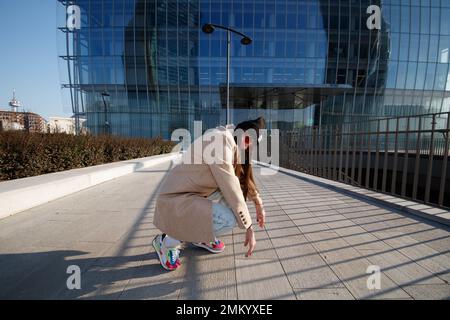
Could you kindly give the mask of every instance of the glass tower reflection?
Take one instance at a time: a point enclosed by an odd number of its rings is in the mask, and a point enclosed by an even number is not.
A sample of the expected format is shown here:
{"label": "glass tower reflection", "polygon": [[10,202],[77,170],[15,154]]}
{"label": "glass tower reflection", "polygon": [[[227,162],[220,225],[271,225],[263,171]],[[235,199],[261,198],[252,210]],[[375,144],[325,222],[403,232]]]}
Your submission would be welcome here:
{"label": "glass tower reflection", "polygon": [[[93,134],[102,132],[104,113],[100,93],[105,90],[111,94],[107,110],[107,117],[113,134],[132,136],[161,136],[168,138],[173,129],[181,127],[192,129],[194,120],[203,120],[204,129],[226,122],[226,32],[202,33],[201,26],[209,22],[233,27],[252,37],[253,44],[243,47],[236,36],[232,43],[231,78],[231,102],[233,123],[263,114],[272,128],[288,129],[301,126],[360,121],[370,118],[446,111],[450,111],[450,86],[449,63],[450,33],[450,2],[445,0],[250,0],[78,0],[60,2],[66,6],[70,3],[80,5],[82,16],[81,29],[70,32],[66,29],[68,43],[65,55],[71,80],[63,86],[71,89],[74,112],[87,118],[87,126]],[[376,4],[382,9],[381,31],[367,29],[367,7]]]}

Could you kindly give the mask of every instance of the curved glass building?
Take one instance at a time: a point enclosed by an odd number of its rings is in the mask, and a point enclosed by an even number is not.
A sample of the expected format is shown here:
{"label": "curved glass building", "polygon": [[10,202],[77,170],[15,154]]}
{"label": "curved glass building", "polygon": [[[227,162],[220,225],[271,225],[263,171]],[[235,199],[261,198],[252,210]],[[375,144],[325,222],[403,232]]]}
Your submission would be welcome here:
{"label": "curved glass building", "polygon": [[[230,100],[232,122],[262,115],[266,117],[271,128],[285,129],[313,125],[359,121],[379,117],[450,111],[450,1],[446,0],[80,0],[59,2],[64,6],[75,5],[80,8],[81,24],[77,29],[60,28],[66,35],[66,53],[61,57],[67,61],[68,83],[62,85],[70,90],[74,114],[87,119],[87,126],[92,133],[108,132],[128,136],[162,136],[168,138],[175,128],[192,128],[194,120],[202,120],[204,128],[226,123],[227,33],[218,29],[210,35],[200,30],[205,22],[231,27],[251,37],[252,45],[243,46],[238,36],[232,35],[230,79]],[[382,9],[379,17],[376,13],[371,5]]]}

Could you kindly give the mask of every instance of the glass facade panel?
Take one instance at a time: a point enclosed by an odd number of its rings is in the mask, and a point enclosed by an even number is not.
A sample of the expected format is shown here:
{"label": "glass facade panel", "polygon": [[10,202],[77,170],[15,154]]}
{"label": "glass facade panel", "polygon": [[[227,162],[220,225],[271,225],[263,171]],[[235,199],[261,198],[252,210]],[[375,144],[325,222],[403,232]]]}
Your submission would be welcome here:
{"label": "glass facade panel", "polygon": [[[243,47],[237,34],[231,34],[230,103],[233,123],[259,115],[266,116],[270,128],[288,129],[302,126],[356,121],[387,116],[422,113],[449,108],[450,84],[450,1],[359,0],[355,1],[304,0],[245,0],[73,0],[73,4],[80,6],[82,15],[81,30],[65,30],[69,44],[67,51],[70,83],[64,85],[72,91],[73,109],[76,115],[86,117],[88,127],[94,134],[103,132],[105,113],[113,134],[132,136],[162,136],[169,139],[172,130],[181,127],[192,129],[194,120],[202,120],[204,129],[226,123],[226,62],[227,56],[226,31],[217,28],[212,34],[204,34],[200,29],[204,23],[222,24],[244,33],[252,38],[252,44]],[[381,30],[367,28],[368,5],[378,5],[381,9]],[[104,90],[110,94],[105,108],[101,94]]]}

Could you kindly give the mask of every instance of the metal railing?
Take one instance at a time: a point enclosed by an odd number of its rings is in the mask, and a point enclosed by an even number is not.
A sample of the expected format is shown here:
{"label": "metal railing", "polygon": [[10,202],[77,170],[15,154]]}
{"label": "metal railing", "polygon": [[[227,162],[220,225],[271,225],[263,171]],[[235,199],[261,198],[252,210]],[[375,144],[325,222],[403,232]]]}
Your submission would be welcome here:
{"label": "metal railing", "polygon": [[393,195],[442,207],[450,207],[450,177],[448,168],[449,152],[450,112],[379,119],[362,122],[308,127],[280,132],[280,165],[291,169]]}

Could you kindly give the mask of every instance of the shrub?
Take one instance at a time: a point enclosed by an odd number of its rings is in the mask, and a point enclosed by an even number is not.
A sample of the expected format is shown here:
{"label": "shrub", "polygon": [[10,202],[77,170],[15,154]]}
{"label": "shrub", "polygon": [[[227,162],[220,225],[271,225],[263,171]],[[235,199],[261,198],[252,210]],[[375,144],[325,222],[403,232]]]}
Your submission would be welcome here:
{"label": "shrub", "polygon": [[43,133],[29,133],[21,131],[5,131],[0,133],[0,180],[10,180],[66,170],[138,158],[167,153],[171,151],[174,146],[172,142],[163,140],[159,138],[125,138],[114,136],[95,136],[87,135],[77,136],[60,133],[47,134]]}

